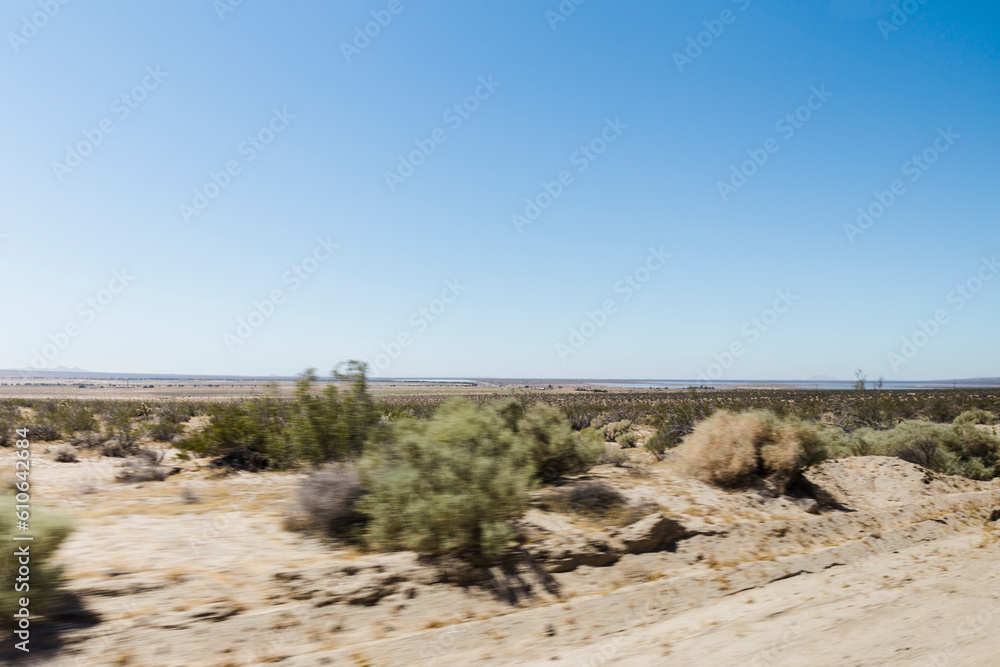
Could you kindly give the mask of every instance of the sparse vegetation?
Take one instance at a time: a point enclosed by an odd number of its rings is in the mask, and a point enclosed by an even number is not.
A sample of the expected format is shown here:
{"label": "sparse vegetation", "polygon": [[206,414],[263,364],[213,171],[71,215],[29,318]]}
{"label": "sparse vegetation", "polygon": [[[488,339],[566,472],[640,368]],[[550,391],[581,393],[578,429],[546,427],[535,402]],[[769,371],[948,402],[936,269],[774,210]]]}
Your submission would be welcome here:
{"label": "sparse vegetation", "polygon": [[348,537],[350,530],[363,523],[366,517],[358,510],[358,504],[367,492],[354,468],[348,465],[333,464],[309,474],[297,489],[297,495],[285,519],[285,527],[291,530],[320,532],[333,537]]}
{"label": "sparse vegetation", "polygon": [[391,436],[369,452],[362,464],[362,479],[372,492],[361,501],[360,509],[371,517],[365,536],[369,544],[383,548],[401,547],[422,551],[475,550],[487,556],[500,555],[514,534],[507,522],[523,514],[535,472],[527,440],[511,428],[512,406],[508,404],[483,408],[461,399],[445,403],[429,420],[407,420],[396,425]]}
{"label": "sparse vegetation", "polygon": [[629,418],[615,422],[609,423],[603,427],[603,435],[607,441],[613,441],[617,442],[619,438],[629,432],[632,427],[632,422]]}
{"label": "sparse vegetation", "polygon": [[988,480],[1000,474],[1000,440],[992,432],[977,428],[971,421],[957,421],[954,425],[948,425],[929,422],[905,421],[891,430],[879,431],[863,429],[852,434],[846,444],[849,453],[855,455],[878,455],[895,456],[945,474],[960,475],[979,480]]}
{"label": "sparse vegetation", "polygon": [[535,404],[526,410],[524,417],[514,424],[515,431],[526,440],[528,448],[537,478],[542,482],[553,482],[565,475],[583,471],[594,465],[604,450],[604,440],[594,432],[583,433],[573,431],[562,412],[553,406],[542,404]]}
{"label": "sparse vegetation", "polygon": [[205,456],[217,457],[219,464],[250,470],[282,469],[299,462],[317,464],[360,456],[366,440],[377,426],[380,416],[367,390],[364,364],[348,361],[346,372],[334,371],[333,379],[350,384],[346,392],[331,384],[318,396],[313,388],[317,378],[313,370],[306,371],[299,381],[294,400],[281,400],[273,387],[267,396],[239,403],[230,403],[214,406],[210,409],[211,421],[206,429],[179,443],[178,447]]}
{"label": "sparse vegetation", "polygon": [[164,451],[148,448],[140,448],[134,456],[129,457],[121,467],[116,478],[119,482],[130,483],[137,483],[151,481],[162,481],[172,474],[172,470],[162,465]]}
{"label": "sparse vegetation", "polygon": [[79,461],[78,453],[75,447],[69,444],[65,444],[56,448],[54,455],[54,460],[63,463],[74,463]]}
{"label": "sparse vegetation", "polygon": [[697,425],[678,447],[677,462],[680,469],[690,476],[721,487],[736,488],[751,486],[761,480],[767,481],[780,491],[784,491],[804,468],[825,459],[838,448],[841,434],[818,424],[803,421],[795,417],[781,418],[767,411],[739,413],[720,411]]}
{"label": "sparse vegetation", "polygon": [[[70,520],[33,505],[31,511],[31,534],[33,539],[30,543],[30,594],[16,591],[13,584],[19,567],[18,558],[11,556],[0,559],[0,581],[5,582],[0,594],[0,624],[7,625],[13,622],[15,612],[19,609],[18,600],[23,597],[29,597],[31,614],[43,614],[50,610],[59,595],[62,576],[59,568],[48,563],[61,544],[71,533],[72,528]],[[15,495],[4,494],[0,503],[0,538],[6,545],[18,545],[12,539],[18,534],[15,524]],[[15,550],[10,546],[10,554]]]}

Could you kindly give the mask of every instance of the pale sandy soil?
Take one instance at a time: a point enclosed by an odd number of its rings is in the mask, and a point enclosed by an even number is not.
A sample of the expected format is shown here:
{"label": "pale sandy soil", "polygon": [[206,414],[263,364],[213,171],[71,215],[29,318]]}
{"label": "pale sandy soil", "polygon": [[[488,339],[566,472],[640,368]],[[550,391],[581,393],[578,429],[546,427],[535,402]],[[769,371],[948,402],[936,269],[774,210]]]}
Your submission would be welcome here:
{"label": "pale sandy soil", "polygon": [[[691,532],[668,550],[624,555],[612,565],[546,572],[546,565],[491,569],[489,578],[465,587],[445,582],[458,571],[452,565],[421,562],[412,554],[366,554],[283,530],[281,519],[299,476],[284,474],[218,476],[200,463],[178,463],[184,471],[160,483],[123,484],[113,480],[120,460],[84,457],[79,463],[57,463],[36,444],[33,477],[38,502],[76,517],[76,530],[57,555],[83,610],[45,622],[60,630],[60,646],[32,654],[38,664],[55,665],[503,665],[526,664],[609,665],[996,665],[1000,638],[993,630],[1000,619],[1000,548],[995,511],[1000,505],[1000,484],[929,477],[895,460],[853,459],[829,468],[823,480],[854,510],[809,514],[791,499],[722,491],[674,476],[666,462],[631,471],[602,465],[592,475],[617,487],[636,505],[657,505]],[[586,546],[607,536],[608,527],[592,520],[534,509],[527,519],[539,538]],[[0,452],[0,470],[12,469],[10,450]]]}

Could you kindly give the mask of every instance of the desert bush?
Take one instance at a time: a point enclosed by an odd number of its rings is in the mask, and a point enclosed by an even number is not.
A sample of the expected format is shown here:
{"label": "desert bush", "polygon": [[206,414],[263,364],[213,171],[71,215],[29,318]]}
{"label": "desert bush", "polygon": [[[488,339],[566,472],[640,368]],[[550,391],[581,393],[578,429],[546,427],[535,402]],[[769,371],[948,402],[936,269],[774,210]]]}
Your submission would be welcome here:
{"label": "desert bush", "polygon": [[368,491],[352,466],[335,464],[327,466],[308,475],[298,487],[295,499],[285,519],[285,528],[292,530],[321,532],[331,536],[346,537],[351,529],[363,522],[366,517],[358,510],[358,503]]}
{"label": "desert bush", "polygon": [[15,429],[19,427],[18,421],[19,411],[12,405],[1,404],[0,407],[0,447],[6,447],[11,445],[16,440],[15,435]]}
{"label": "desert bush", "polygon": [[619,435],[616,439],[616,443],[623,448],[634,448],[638,442],[638,437],[635,433],[630,431]]}
{"label": "desert bush", "polygon": [[69,463],[74,463],[78,461],[78,454],[76,448],[68,444],[64,444],[55,449],[54,456],[54,460],[58,462]]}
{"label": "desert bush", "polygon": [[143,448],[138,450],[137,454],[127,459],[120,468],[115,480],[125,483],[135,483],[151,481],[163,481],[175,471],[161,465],[164,455],[164,451],[148,448]]}
{"label": "desert bush", "polygon": [[704,399],[680,399],[661,406],[653,421],[656,430],[653,436],[644,444],[645,448],[659,458],[665,454],[666,450],[677,446],[685,436],[693,431],[696,423],[709,417],[716,410],[715,405]]}
{"label": "desert bush", "polygon": [[97,431],[85,431],[74,433],[69,440],[69,444],[78,448],[82,447],[89,448],[97,447],[106,442],[106,438]]}
{"label": "desert bush", "polygon": [[202,456],[214,457],[219,465],[253,471],[269,468],[281,468],[292,462],[292,451],[286,427],[286,415],[287,407],[272,394],[263,397],[238,403],[226,403],[213,406],[210,410],[211,420],[205,429],[178,443],[178,447]]}
{"label": "desert bush", "polygon": [[[16,529],[15,498],[13,494],[0,495],[0,539],[5,545],[6,554],[0,561],[0,581],[4,582],[0,595],[0,624],[10,625],[14,614],[19,608],[18,600],[22,597],[29,597],[31,614],[43,614],[52,608],[59,595],[62,581],[60,568],[52,566],[49,562],[62,542],[68,537],[72,529],[71,523],[67,518],[47,511],[32,504],[30,522],[32,542],[14,542],[13,537],[24,534]],[[31,577],[28,591],[16,591],[14,583],[20,564],[13,553],[20,545],[30,545]],[[19,490],[26,491],[29,486],[25,483]]]}
{"label": "desert bush", "polygon": [[134,454],[134,450],[125,447],[116,439],[112,439],[104,441],[100,445],[100,454],[105,457],[120,458],[126,458]]}
{"label": "desert bush", "polygon": [[604,426],[602,430],[604,436],[607,441],[617,441],[619,437],[629,432],[632,426],[631,420],[626,419],[620,421],[612,422]]}
{"label": "desert bush", "polygon": [[995,420],[993,413],[989,411],[981,409],[974,409],[963,412],[954,419],[953,423],[957,425],[966,424],[992,425]]}
{"label": "desert bush", "polygon": [[714,485],[730,488],[750,486],[762,479],[771,483],[780,491],[784,491],[796,478],[801,470],[828,457],[832,451],[839,449],[839,433],[815,423],[805,422],[793,416],[782,420],[772,413],[764,411],[738,413],[720,411],[697,425],[692,433],[684,438],[677,451],[677,463],[680,469],[688,475]]}
{"label": "desert bush", "polygon": [[399,547],[428,552],[456,550],[475,550],[488,557],[500,554],[514,534],[508,523],[522,514],[526,507],[534,473],[531,450],[525,439],[509,427],[502,410],[477,406],[467,400],[455,399],[443,405],[427,420],[406,420],[395,424],[388,438],[369,449],[360,467],[361,478],[371,492],[360,501],[359,509],[371,518],[364,534],[366,541],[373,546],[393,548]]}
{"label": "desert bush", "polygon": [[604,451],[597,460],[598,465],[610,464],[616,467],[624,467],[626,463],[630,460],[628,455],[623,451],[619,445],[615,444],[606,444]]}
{"label": "desert bush", "polygon": [[365,376],[366,366],[359,362],[347,362],[345,372],[333,371],[335,380],[350,383],[347,391],[330,384],[318,396],[312,389],[318,377],[309,369],[300,378],[293,401],[280,399],[273,384],[266,396],[248,401],[217,405],[209,410],[211,420],[205,429],[178,443],[178,448],[204,456],[216,457],[216,464],[250,470],[286,468],[298,462],[317,464],[359,456],[366,440],[379,428],[380,414],[368,392]]}
{"label": "desert bush", "polygon": [[574,432],[561,411],[553,406],[539,403],[528,408],[521,419],[516,422],[516,432],[526,440],[537,478],[542,482],[553,482],[565,475],[584,471],[594,465],[604,450],[604,440],[595,432]]}
{"label": "desert bush", "polygon": [[138,442],[142,437],[144,430],[143,425],[138,421],[135,408],[127,403],[112,405],[106,416],[106,428],[109,439],[114,439],[122,450],[127,454],[134,453]]}
{"label": "desert bush", "polygon": [[371,430],[379,423],[380,417],[368,392],[365,376],[366,366],[358,362],[348,362],[346,372],[334,371],[333,376],[338,380],[350,383],[349,391],[342,392],[334,385],[328,385],[320,396],[314,394],[313,386],[317,378],[313,370],[308,370],[300,377],[291,409],[290,438],[295,458],[315,464],[360,455]]}
{"label": "desert bush", "polygon": [[612,421],[607,414],[602,413],[594,417],[591,421],[590,419],[589,427],[598,430],[603,430],[604,427]]}
{"label": "desert bush", "polygon": [[959,475],[981,480],[991,479],[1000,473],[1000,439],[988,431],[976,428],[973,423],[963,422],[951,425],[917,421],[906,421],[889,430],[881,431],[862,429],[852,434],[846,443],[849,453],[855,455],[876,455],[895,456],[944,474]]}
{"label": "desert bush", "polygon": [[149,437],[158,442],[173,442],[185,433],[184,422],[180,421],[179,416],[169,412],[167,413],[162,413],[157,420],[148,425],[148,433]]}

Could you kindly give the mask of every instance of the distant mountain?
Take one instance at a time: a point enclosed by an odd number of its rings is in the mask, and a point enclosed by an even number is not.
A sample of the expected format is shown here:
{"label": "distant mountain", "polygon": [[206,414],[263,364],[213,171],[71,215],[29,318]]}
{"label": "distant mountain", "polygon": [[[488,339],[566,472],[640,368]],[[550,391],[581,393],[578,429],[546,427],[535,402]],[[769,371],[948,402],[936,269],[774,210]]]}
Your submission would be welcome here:
{"label": "distant mountain", "polygon": [[807,378],[806,381],[813,382],[835,382],[839,381],[838,379],[833,377],[824,375],[818,376],[812,376]]}

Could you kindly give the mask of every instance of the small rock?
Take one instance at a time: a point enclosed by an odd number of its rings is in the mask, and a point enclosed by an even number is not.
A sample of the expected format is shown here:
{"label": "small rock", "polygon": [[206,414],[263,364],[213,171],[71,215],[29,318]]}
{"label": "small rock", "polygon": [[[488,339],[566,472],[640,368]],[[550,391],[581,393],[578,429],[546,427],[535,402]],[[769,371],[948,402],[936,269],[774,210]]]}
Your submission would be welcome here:
{"label": "small rock", "polygon": [[804,511],[811,514],[820,514],[820,509],[817,501],[811,498],[801,498],[796,500],[795,499],[795,504]]}

